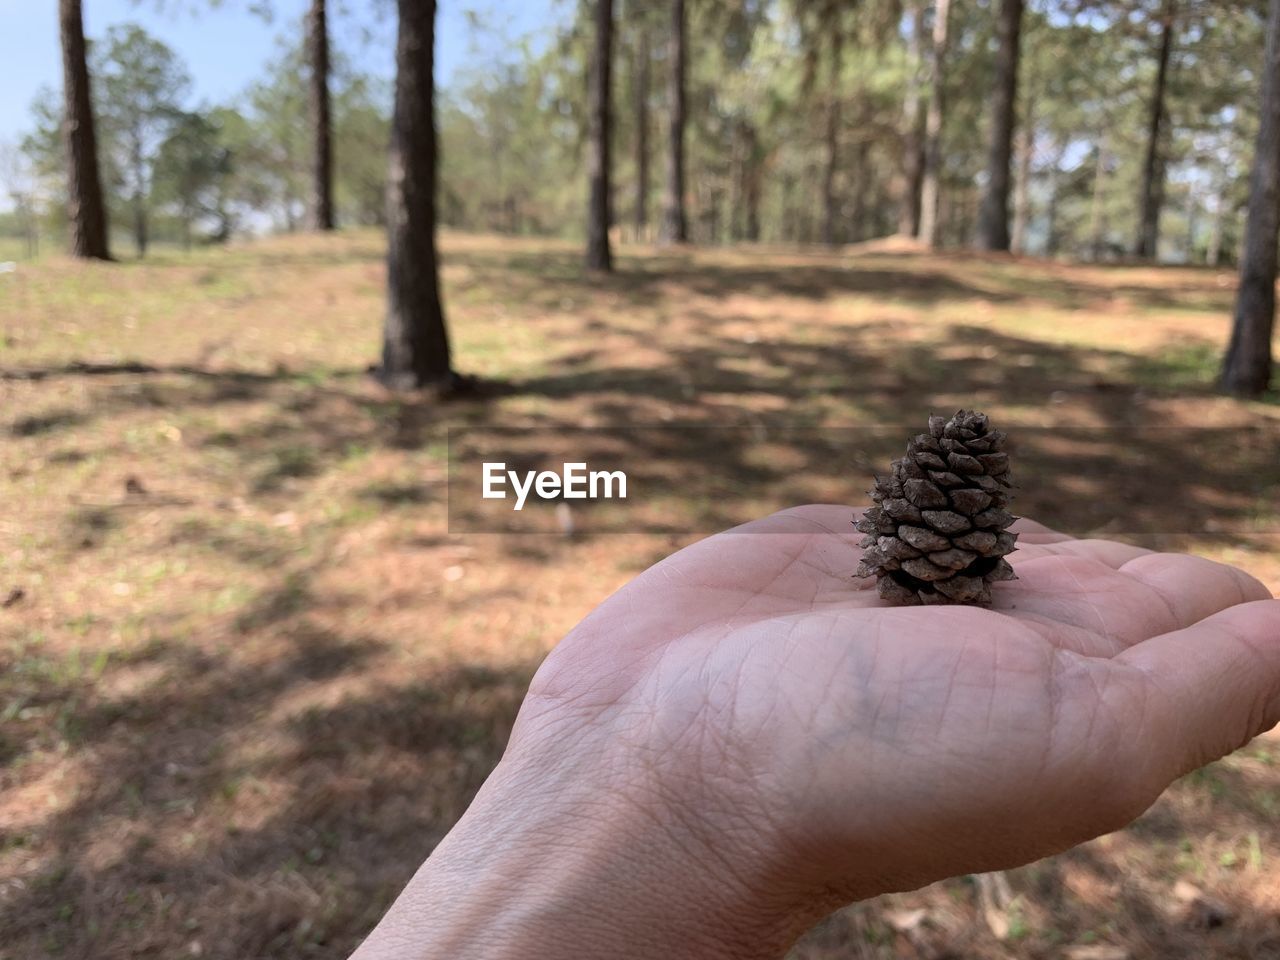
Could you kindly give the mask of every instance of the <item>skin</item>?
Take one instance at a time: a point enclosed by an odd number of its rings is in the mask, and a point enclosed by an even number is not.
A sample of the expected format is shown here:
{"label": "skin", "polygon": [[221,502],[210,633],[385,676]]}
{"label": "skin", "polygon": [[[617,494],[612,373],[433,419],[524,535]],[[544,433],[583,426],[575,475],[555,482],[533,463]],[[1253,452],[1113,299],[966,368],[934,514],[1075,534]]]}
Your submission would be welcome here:
{"label": "skin", "polygon": [[459,824],[439,845],[353,960],[416,960],[429,957],[778,958],[802,931],[837,905],[958,875],[1021,865],[1125,825],[1147,808],[1173,779],[1241,746],[1280,720],[1280,603],[1248,573],[1203,559],[1069,537],[1023,520],[1012,563],[1020,579],[996,585],[993,607],[887,607],[867,581],[850,580],[860,557],[850,507],[812,506],[791,509],[698,542],[653,566],[596,609],[551,652],[531,685],[506,754]]}

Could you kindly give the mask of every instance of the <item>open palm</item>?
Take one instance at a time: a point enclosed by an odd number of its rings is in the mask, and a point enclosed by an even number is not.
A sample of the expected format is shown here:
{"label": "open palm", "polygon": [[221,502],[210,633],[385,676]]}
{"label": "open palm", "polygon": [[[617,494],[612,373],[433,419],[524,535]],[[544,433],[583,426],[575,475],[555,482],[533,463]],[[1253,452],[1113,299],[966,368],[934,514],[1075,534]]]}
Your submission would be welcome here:
{"label": "open palm", "polygon": [[605,757],[615,790],[661,799],[730,876],[761,877],[809,896],[816,890],[844,900],[920,885],[942,877],[1021,864],[1118,827],[1145,809],[1174,777],[1233,750],[1280,719],[1280,604],[1251,576],[1219,563],[1098,540],[1077,540],[1022,521],[1019,548],[1010,558],[1020,579],[997,585],[993,607],[888,607],[866,581],[851,579],[860,558],[850,507],[814,506],[792,509],[696,543],[652,567],[600,606],[555,649],[536,676],[513,738],[513,751],[538,753],[548,739]]}

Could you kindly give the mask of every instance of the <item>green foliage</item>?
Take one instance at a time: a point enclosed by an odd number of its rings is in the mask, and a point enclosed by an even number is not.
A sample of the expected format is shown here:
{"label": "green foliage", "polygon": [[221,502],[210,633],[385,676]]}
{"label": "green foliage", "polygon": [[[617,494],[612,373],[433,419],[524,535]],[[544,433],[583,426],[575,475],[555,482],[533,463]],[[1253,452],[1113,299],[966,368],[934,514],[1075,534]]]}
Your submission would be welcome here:
{"label": "green foliage", "polygon": [[207,220],[213,223],[211,239],[225,240],[232,230],[228,199],[228,184],[233,168],[232,152],[222,140],[222,132],[215,117],[195,112],[186,112],[175,117],[169,137],[160,145],[154,167],[153,202],[173,210],[181,227],[184,246],[191,247],[193,228],[199,220]]}
{"label": "green foliage", "polygon": [[[910,91],[922,68],[911,48],[915,5],[909,0],[728,0],[688,5],[687,213],[694,242],[811,242],[823,235],[827,157],[833,156],[834,239],[846,243],[894,233],[901,201]],[[310,173],[309,101],[301,22],[287,23],[271,67],[233,103],[196,109],[184,102],[185,72],[173,53],[136,26],[117,27],[93,47],[101,147],[117,230],[143,210],[163,235],[221,239],[237,231],[293,230],[302,222]],[[1135,234],[1163,0],[1038,0],[1025,11],[1018,105],[1028,251],[1104,258],[1128,249]],[[584,220],[585,83],[591,4],[571,3],[554,36],[513,36],[471,15],[473,57],[438,94],[441,220],[452,227],[515,233],[577,235]],[[1164,186],[1162,251],[1174,259],[1229,260],[1237,250],[1257,108],[1262,22],[1256,0],[1216,4],[1177,2],[1160,156]],[[619,2],[613,108],[614,216],[630,234],[642,185],[650,223],[656,221],[664,158],[670,6],[664,0]],[[994,60],[994,2],[953,4],[946,66],[941,218],[944,244],[966,244],[970,238],[983,176]],[[338,42],[332,72],[336,202],[341,223],[382,224],[390,96],[387,84],[357,70]],[[48,90],[33,105],[34,128],[21,150],[39,181],[23,216],[45,232],[64,215],[59,96]],[[647,181],[639,185],[639,128],[646,124]],[[925,4],[924,46],[928,45],[932,4]]]}
{"label": "green foliage", "polygon": [[[182,103],[190,86],[190,77],[174,52],[134,23],[109,28],[104,44],[94,46],[91,67],[94,77],[95,110],[105,182],[110,185],[114,203],[113,219],[132,221],[139,253],[145,252],[155,161],[161,145],[171,134],[183,116]],[[121,199],[127,200],[127,210],[121,209]]]}
{"label": "green foliage", "polygon": [[[264,216],[276,229],[295,230],[303,219],[310,173],[311,142],[306,64],[300,24],[293,24],[277,42],[277,58],[265,77],[251,85],[239,101],[238,120],[228,126],[236,167],[235,205],[240,208],[242,222],[261,228]],[[383,223],[390,94],[386,83],[357,71],[340,51],[332,51],[331,86],[337,216],[340,223],[374,225]]]}

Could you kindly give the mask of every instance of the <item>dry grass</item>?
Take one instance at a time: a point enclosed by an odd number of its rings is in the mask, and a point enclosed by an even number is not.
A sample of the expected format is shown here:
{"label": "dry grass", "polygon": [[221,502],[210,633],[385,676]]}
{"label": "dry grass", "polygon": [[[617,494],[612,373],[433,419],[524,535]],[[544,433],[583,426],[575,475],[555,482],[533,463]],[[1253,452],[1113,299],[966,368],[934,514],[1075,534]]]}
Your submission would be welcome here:
{"label": "dry grass", "polygon": [[[385,395],[363,375],[377,348],[382,272],[379,237],[355,232],[103,267],[49,260],[0,277],[0,598],[0,825],[0,958],[344,957],[465,805],[500,753],[528,676],[547,648],[600,598],[690,536],[471,536],[447,530],[446,428],[671,423],[760,428],[918,422],[925,409],[976,405],[1024,428],[1047,471],[1024,491],[1023,510],[1079,527],[1112,524],[1119,508],[1128,533],[1239,563],[1280,589],[1273,447],[1280,407],[1217,398],[1209,388],[1232,292],[1227,272],[1071,267],[1003,258],[929,257],[895,246],[826,253],[762,250],[668,254],[624,248],[618,278],[584,280],[576,248],[541,242],[446,236],[445,284],[461,366],[503,385],[495,397],[446,405]],[[1133,828],[1009,875],[1012,897],[984,917],[979,885],[966,878],[842,912],[797,949],[800,957],[1076,957],[1195,957],[1280,957],[1280,741],[1264,739],[1176,785]],[[701,529],[804,499],[858,499],[864,479],[801,436],[781,433],[765,451],[739,439],[674,446],[664,460],[692,475],[709,469],[760,481],[712,504],[678,493],[661,501],[677,529]],[[1262,426],[1257,444],[1208,450],[1189,428]],[[1131,434],[1089,434],[1057,448],[1031,425],[1126,426]],[[1147,437],[1139,461],[1125,436]],[[576,453],[570,436],[551,455]]]}

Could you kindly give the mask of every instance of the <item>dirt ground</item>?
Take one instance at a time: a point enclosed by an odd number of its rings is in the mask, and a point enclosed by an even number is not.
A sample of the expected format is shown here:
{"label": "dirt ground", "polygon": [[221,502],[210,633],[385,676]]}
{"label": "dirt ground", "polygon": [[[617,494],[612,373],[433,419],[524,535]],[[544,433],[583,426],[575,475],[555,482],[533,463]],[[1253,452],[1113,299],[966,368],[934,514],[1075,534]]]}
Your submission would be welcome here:
{"label": "dirt ground", "polygon": [[[1280,405],[1219,398],[1211,388],[1235,284],[1227,270],[1071,266],[1003,257],[929,256],[891,242],[828,252],[762,249],[673,253],[623,247],[615,278],[584,279],[576,247],[548,241],[446,235],[444,279],[459,368],[488,379],[489,396],[447,403],[385,393],[365,375],[377,355],[383,278],[381,237],[356,231],[329,238],[288,238],[110,267],[48,259],[0,277],[0,926],[0,960],[159,958],[344,958],[459,814],[500,755],[527,681],[543,654],[592,606],[648,564],[704,532],[801,501],[862,502],[870,474],[932,410],[978,407],[1013,429],[1024,449],[1019,511],[1074,532],[1097,532],[1237,563],[1280,591]],[[1280,958],[1280,739],[1266,738],[1181,781],[1131,828],[1001,877],[964,878],[841,910],[796,947],[796,958]],[[449,431],[525,430],[550,460],[578,459],[583,425],[668,472],[668,487],[622,525],[487,534],[447,493]],[[662,450],[639,445],[640,425],[704,428],[666,433]]]}

